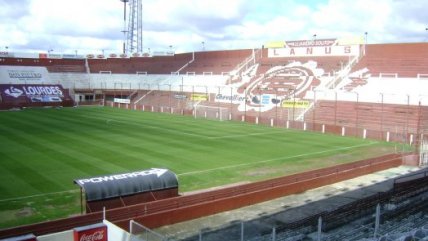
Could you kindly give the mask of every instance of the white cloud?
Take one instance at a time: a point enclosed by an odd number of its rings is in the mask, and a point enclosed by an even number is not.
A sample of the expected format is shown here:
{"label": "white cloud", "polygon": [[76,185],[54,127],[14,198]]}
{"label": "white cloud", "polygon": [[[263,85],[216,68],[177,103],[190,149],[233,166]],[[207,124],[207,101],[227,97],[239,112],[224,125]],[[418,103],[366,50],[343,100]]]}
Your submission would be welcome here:
{"label": "white cloud", "polygon": [[[428,16],[424,11],[428,5],[425,0],[406,1],[402,0],[326,0],[320,1],[310,0],[306,1],[288,0],[279,1],[273,0],[254,0],[250,1],[238,0],[144,0],[143,5],[143,41],[144,49],[165,51],[171,44],[177,52],[187,52],[201,49],[203,41],[207,50],[246,48],[259,47],[266,42],[274,40],[285,40],[308,39],[317,33],[317,38],[337,38],[353,35],[361,35],[368,31],[369,43],[420,41],[427,39]],[[0,39],[0,49],[9,46],[12,51],[45,51],[49,49],[67,52],[73,51],[98,53],[103,49],[109,52],[120,52],[123,39],[123,3],[118,0],[76,0],[70,1],[48,0],[0,0],[0,31],[3,35]]]}

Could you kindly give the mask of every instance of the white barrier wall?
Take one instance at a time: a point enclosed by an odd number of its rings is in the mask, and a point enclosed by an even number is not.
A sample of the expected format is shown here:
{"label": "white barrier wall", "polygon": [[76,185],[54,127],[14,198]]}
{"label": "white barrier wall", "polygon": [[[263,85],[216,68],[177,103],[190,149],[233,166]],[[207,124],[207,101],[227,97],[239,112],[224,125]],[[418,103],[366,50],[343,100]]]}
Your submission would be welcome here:
{"label": "white barrier wall", "polygon": [[48,71],[47,71],[46,67],[38,67],[16,66],[0,66],[0,84],[41,84],[45,83],[52,84],[51,80],[50,80]]}
{"label": "white barrier wall", "polygon": [[103,222],[106,226],[107,224],[108,236],[108,240],[111,241],[129,241],[130,239],[130,234],[124,230],[120,228],[112,223],[106,220],[104,220]]}
{"label": "white barrier wall", "polygon": [[202,76],[198,75],[192,76],[168,75],[147,75],[125,74],[82,74],[60,73],[50,73],[50,77],[53,83],[61,83],[65,88],[76,89],[115,89],[134,90],[138,89],[169,90],[170,86],[175,87],[183,85],[188,86],[194,85],[203,86],[224,86],[229,76],[214,75],[212,76]]}
{"label": "white barrier wall", "polygon": [[40,241],[74,241],[73,230],[69,230],[67,231],[56,233],[40,236],[37,237],[37,240]]}

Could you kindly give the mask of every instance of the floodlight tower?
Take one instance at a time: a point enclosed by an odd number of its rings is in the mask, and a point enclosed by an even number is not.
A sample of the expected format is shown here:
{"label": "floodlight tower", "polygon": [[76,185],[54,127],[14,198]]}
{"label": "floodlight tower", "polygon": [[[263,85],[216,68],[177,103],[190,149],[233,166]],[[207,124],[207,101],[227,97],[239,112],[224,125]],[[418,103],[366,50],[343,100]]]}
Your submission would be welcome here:
{"label": "floodlight tower", "polygon": [[124,9],[123,7],[124,12],[123,17],[124,24],[122,25],[124,26],[122,31],[121,31],[124,35],[123,50],[123,54],[127,53],[126,52],[126,41],[127,43],[126,38],[127,34],[125,33],[127,33],[126,18],[126,5],[128,1],[129,3],[129,0],[119,0],[124,3]]}
{"label": "floodlight tower", "polygon": [[[124,28],[123,32],[125,37],[124,44],[124,53],[142,53],[143,49],[142,38],[142,0],[121,0],[124,4]],[[128,23],[126,20],[126,6],[127,2],[129,8],[128,19]]]}

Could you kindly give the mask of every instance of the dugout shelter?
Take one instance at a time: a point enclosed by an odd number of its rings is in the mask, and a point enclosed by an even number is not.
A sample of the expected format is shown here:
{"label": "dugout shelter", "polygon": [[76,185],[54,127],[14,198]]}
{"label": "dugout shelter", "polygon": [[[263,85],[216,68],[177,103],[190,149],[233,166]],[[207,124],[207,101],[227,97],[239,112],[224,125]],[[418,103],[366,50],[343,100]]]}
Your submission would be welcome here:
{"label": "dugout shelter", "polygon": [[178,196],[178,180],[176,174],[167,169],[152,168],[152,169],[145,170],[128,173],[110,175],[93,177],[74,180],[74,183],[80,186],[81,206],[81,211],[83,214],[83,198],[85,201],[86,213],[102,211],[104,206],[107,209],[117,208],[131,205],[159,200]]}

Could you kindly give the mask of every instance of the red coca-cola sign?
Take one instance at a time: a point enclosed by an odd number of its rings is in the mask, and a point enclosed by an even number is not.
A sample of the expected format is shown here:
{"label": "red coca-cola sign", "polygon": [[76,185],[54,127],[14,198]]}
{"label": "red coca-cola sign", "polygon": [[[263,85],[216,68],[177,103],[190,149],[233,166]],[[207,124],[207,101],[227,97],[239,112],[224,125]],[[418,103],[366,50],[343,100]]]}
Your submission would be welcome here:
{"label": "red coca-cola sign", "polygon": [[107,227],[105,224],[99,223],[101,224],[97,224],[85,226],[77,228],[74,229],[74,241],[106,241],[108,240],[107,233]]}

